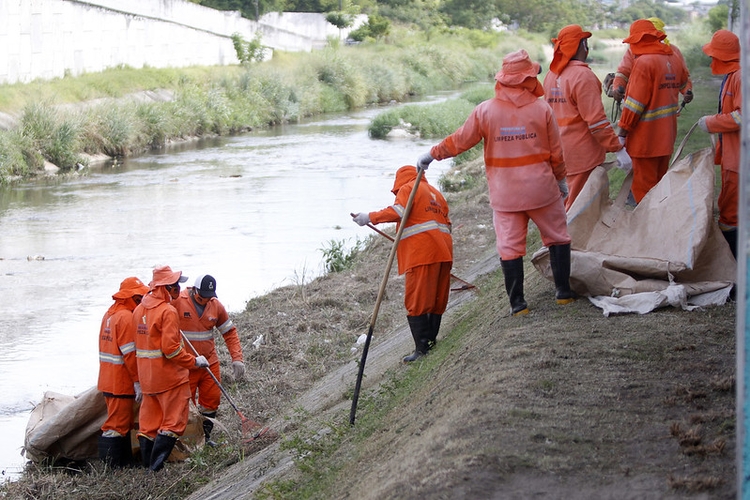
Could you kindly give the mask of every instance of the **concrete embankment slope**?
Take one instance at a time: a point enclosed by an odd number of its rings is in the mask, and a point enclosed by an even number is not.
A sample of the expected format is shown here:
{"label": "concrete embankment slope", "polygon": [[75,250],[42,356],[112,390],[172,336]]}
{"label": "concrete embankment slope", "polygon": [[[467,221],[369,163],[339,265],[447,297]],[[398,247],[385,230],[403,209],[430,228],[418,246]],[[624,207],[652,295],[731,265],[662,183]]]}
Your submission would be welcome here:
{"label": "concrete embankment slope", "polygon": [[[257,22],[242,18],[237,11],[218,11],[183,0],[36,0],[32,2],[16,0],[0,0],[0,44],[4,47],[0,54],[0,83],[26,83],[36,79],[47,79],[74,76],[120,66],[161,68],[165,67],[208,66],[234,64],[238,63],[231,36],[236,33],[251,41],[257,32],[261,32],[261,43],[274,50],[307,51],[324,46],[328,38],[345,38],[351,29],[340,30],[326,21],[324,14],[304,13],[270,13],[261,17]],[[357,27],[364,21],[361,15],[352,26]]]}

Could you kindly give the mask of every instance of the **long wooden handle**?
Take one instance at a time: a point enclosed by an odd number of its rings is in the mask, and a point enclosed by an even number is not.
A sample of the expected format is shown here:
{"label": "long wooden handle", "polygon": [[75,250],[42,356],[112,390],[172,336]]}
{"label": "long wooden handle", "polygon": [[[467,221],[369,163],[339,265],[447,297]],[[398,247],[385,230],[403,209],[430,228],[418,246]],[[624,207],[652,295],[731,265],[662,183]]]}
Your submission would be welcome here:
{"label": "long wooden handle", "polygon": [[396,236],[393,240],[393,244],[379,290],[371,318],[365,343],[363,350],[353,395],[349,421],[350,425],[354,425],[359,394],[366,360],[376,320],[382,300],[384,296],[389,274],[396,255],[396,251],[411,210],[416,193],[424,171],[418,167],[416,181],[413,186],[403,213]]}

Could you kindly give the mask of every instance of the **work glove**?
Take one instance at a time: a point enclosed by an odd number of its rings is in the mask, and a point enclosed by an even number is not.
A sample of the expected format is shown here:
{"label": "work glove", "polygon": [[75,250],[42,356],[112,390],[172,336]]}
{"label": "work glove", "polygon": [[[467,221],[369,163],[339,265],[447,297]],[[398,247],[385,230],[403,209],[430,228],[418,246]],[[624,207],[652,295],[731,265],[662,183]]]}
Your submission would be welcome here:
{"label": "work glove", "polygon": [[417,167],[422,170],[425,171],[427,170],[429,165],[434,159],[429,152],[420,156],[417,163]]}
{"label": "work glove", "polygon": [[618,167],[626,173],[630,172],[632,168],[632,160],[624,147],[615,153],[618,164]]}
{"label": "work glove", "polygon": [[615,101],[620,102],[621,102],[624,96],[624,88],[622,87],[612,88],[612,96]]}
{"label": "work glove", "polygon": [[694,96],[692,90],[689,90],[684,94],[683,99],[683,104],[688,104],[693,101]]}
{"label": "work glove", "polygon": [[141,386],[139,382],[135,382],[134,385],[135,397],[135,401],[139,404],[142,400],[142,391]]}
{"label": "work glove", "polygon": [[232,367],[235,380],[240,380],[244,379],[245,373],[245,367],[243,361],[232,361]]}
{"label": "work glove", "polygon": [[195,358],[195,366],[198,368],[204,368],[209,367],[209,364],[205,356],[201,355]]}
{"label": "work glove", "polygon": [[370,218],[368,213],[358,213],[357,215],[353,217],[354,222],[356,222],[359,226],[363,226],[369,224],[370,222]]}
{"label": "work glove", "polygon": [[706,123],[708,116],[702,116],[698,121],[698,125],[700,129],[707,133],[710,133],[708,129],[707,123]]}
{"label": "work glove", "polygon": [[569,190],[566,178],[562,178],[561,180],[557,181],[559,189],[563,199],[564,200],[567,198],[569,194]]}
{"label": "work glove", "polygon": [[625,147],[626,137],[622,136],[618,136],[618,140],[620,144],[624,147]]}

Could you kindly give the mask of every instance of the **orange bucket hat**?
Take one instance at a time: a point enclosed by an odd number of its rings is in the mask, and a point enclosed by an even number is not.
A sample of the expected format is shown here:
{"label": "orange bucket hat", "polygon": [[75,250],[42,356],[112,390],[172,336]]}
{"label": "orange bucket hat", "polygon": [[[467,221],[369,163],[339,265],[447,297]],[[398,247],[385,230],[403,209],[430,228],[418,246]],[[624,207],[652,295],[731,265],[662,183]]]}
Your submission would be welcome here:
{"label": "orange bucket hat", "polygon": [[740,42],[738,37],[733,32],[723,29],[715,32],[712,37],[710,42],[704,45],[702,49],[705,54],[713,58],[728,62],[739,61],[740,57]]}
{"label": "orange bucket hat", "polygon": [[520,85],[528,78],[536,78],[541,71],[541,67],[538,63],[531,61],[529,54],[523,49],[507,54],[503,59],[502,69],[495,75],[495,80],[504,85],[511,86],[516,86]]}
{"label": "orange bucket hat", "polygon": [[129,277],[121,282],[119,290],[111,297],[114,299],[125,299],[130,298],[136,295],[146,295],[149,291],[149,287],[136,277]]}
{"label": "orange bucket hat", "polygon": [[155,267],[153,271],[153,281],[150,283],[151,287],[171,285],[178,282],[183,283],[187,281],[188,277],[182,275],[182,271],[174,271],[168,266]]}
{"label": "orange bucket hat", "polygon": [[558,74],[564,69],[578,50],[581,40],[586,39],[592,36],[591,32],[584,31],[580,25],[567,25],[558,32],[558,37],[551,40],[554,46],[554,52],[553,59],[550,65],[550,70]]}
{"label": "orange bucket hat", "polygon": [[660,41],[667,37],[663,31],[659,31],[655,26],[654,23],[646,19],[639,19],[632,23],[630,27],[629,36],[624,39],[623,43],[633,44],[639,42],[644,39],[652,41]]}

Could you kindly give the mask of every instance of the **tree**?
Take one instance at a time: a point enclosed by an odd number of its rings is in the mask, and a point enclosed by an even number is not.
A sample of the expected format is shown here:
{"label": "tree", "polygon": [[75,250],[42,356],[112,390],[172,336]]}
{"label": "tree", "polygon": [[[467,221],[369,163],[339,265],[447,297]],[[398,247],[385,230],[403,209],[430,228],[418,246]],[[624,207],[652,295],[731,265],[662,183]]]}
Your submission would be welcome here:
{"label": "tree", "polygon": [[498,18],[497,6],[490,2],[479,0],[445,0],[439,10],[446,17],[448,25],[482,29],[486,29],[490,28],[493,18]]}
{"label": "tree", "polygon": [[712,33],[718,30],[726,28],[729,15],[729,7],[725,4],[719,4],[708,11],[708,16],[706,20],[710,30]]}

